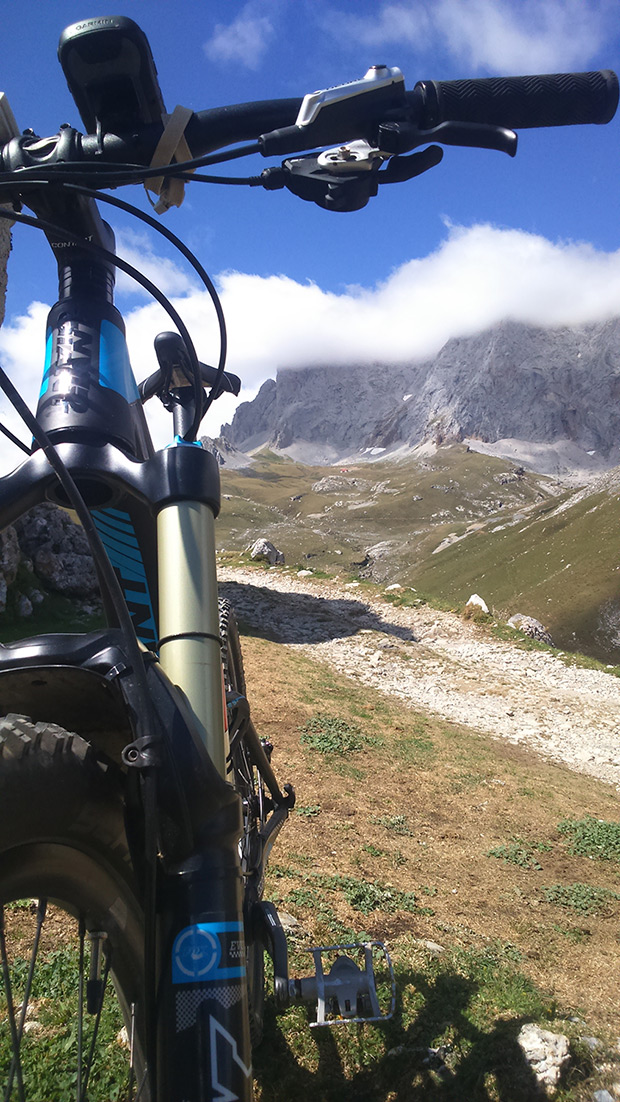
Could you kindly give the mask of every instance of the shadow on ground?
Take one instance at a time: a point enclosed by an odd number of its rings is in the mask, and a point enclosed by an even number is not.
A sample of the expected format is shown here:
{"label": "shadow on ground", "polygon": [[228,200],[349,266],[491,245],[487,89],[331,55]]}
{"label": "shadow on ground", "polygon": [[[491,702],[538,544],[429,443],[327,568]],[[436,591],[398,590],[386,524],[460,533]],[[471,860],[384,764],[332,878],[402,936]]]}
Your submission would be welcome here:
{"label": "shadow on ground", "polygon": [[373,630],[403,641],[417,642],[411,629],[385,620],[371,608],[359,601],[339,598],[335,599],[302,593],[282,592],[250,584],[224,581],[219,587],[220,595],[231,602],[238,620],[249,626],[254,633],[268,640],[283,643],[318,643],[354,635],[361,629]]}
{"label": "shadow on ground", "polygon": [[[293,1034],[285,1018],[279,1019],[269,1012],[264,1041],[255,1054],[255,1074],[261,1086],[263,1102],[288,1102],[293,1099],[321,1102],[499,1102],[533,1102],[544,1097],[516,1039],[526,1018],[498,1019],[485,1031],[472,1023],[467,1010],[478,989],[476,982],[453,972],[445,972],[431,982],[423,974],[411,973],[399,976],[399,987],[411,983],[424,999],[424,1005],[417,1017],[406,1028],[399,1017],[384,1027],[356,1026],[307,1030],[307,1037],[301,1040],[298,1028]],[[312,1071],[299,1065],[287,1036],[317,1069]],[[438,1033],[453,1038],[449,1051],[433,1049]],[[342,1031],[349,1034],[342,1045]]]}

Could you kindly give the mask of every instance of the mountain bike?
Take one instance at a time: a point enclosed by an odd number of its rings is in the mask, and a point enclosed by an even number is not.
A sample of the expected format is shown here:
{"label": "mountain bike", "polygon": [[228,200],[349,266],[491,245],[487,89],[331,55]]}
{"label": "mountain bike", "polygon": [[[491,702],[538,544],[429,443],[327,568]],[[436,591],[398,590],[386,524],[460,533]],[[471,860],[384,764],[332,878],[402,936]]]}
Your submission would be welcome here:
{"label": "mountain bike", "polygon": [[[2,369],[0,384],[32,435],[32,446],[2,428],[27,458],[0,481],[0,523],[4,528],[41,501],[74,510],[87,535],[97,569],[107,627],[84,633],[48,634],[0,646],[0,955],[4,995],[0,1027],[10,1046],[2,1074],[5,1100],[50,1097],[50,1087],[39,1087],[41,1066],[27,1054],[33,1033],[61,1034],[61,1057],[50,1059],[45,1075],[58,1072],[53,1097],[140,1099],[144,1102],[220,1102],[252,1098],[251,1051],[262,1031],[267,956],[277,1011],[297,1002],[316,1003],[316,1026],[379,1021],[394,1012],[393,972],[381,943],[315,948],[313,975],[289,977],[286,939],[276,908],[263,895],[267,859],[294,804],[294,790],[276,779],[269,746],[251,723],[235,614],[217,595],[214,524],[220,505],[219,465],[197,438],[205,411],[223,392],[239,393],[240,379],[226,371],[226,329],[215,287],[193,254],[152,216],[106,191],[141,182],[154,193],[157,214],[180,202],[187,183],[225,183],[288,190],[333,212],[360,210],[382,185],[410,180],[440,162],[443,145],[468,145],[516,153],[515,128],[610,121],[618,103],[618,80],[612,72],[420,83],[408,93],[400,70],[375,65],[362,79],[295,99],[270,100],[193,113],[180,108],[167,116],[148,42],[135,22],[112,16],[74,24],[60,38],[59,57],[86,133],[67,126],[48,139],[18,130],[5,98],[0,103],[0,215],[44,232],[58,263],[59,297],[48,317],[45,362],[37,412],[33,416]],[[199,276],[212,299],[219,323],[220,351],[216,366],[200,362],[182,318],[155,285],[115,253],[113,232],[98,212],[101,202],[132,213],[174,243]],[[129,364],[122,317],[113,303],[116,268],[138,280],[166,310],[174,328],[155,338],[156,370],[138,387]],[[52,1025],[45,1018],[63,988],[67,938],[76,933],[75,1022]],[[252,154],[285,159],[246,179],[207,175],[200,169]],[[171,444],[155,452],[143,406],[156,397],[172,415]],[[41,942],[50,923],[57,950],[51,957],[51,996],[36,986]],[[23,921],[33,919],[32,949],[25,953]],[[109,999],[115,1000],[118,1037],[106,1018]],[[376,980],[377,961],[388,970],[383,988]]]}

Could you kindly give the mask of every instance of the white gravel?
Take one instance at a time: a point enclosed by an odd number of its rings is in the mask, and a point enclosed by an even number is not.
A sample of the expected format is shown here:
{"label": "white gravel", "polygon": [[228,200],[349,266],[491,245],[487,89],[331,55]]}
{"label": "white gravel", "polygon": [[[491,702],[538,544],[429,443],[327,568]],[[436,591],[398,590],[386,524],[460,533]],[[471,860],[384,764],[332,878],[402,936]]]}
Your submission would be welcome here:
{"label": "white gravel", "polygon": [[396,608],[378,597],[369,601],[367,594],[337,581],[317,581],[278,570],[219,569],[222,592],[230,598],[240,618],[262,629],[269,637],[302,650],[351,677],[420,708],[489,735],[526,745],[548,758],[620,787],[620,679],[603,671],[567,667],[552,651],[526,651],[489,637],[487,633],[455,615],[429,609]]}

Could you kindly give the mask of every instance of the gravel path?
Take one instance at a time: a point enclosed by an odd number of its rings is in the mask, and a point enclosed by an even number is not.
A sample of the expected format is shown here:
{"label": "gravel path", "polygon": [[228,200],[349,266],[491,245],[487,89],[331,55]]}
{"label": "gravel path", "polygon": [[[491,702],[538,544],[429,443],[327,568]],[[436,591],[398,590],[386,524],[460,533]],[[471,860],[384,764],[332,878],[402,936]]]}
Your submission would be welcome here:
{"label": "gravel path", "polygon": [[222,567],[219,572],[222,593],[231,599],[239,617],[279,642],[296,647],[345,674],[418,707],[497,738],[529,746],[545,756],[620,787],[620,679],[604,672],[565,666],[551,651],[526,651],[486,636],[480,629],[452,614],[428,609],[396,608],[384,601],[358,597],[356,588],[334,581],[316,581],[274,569],[263,572]]}

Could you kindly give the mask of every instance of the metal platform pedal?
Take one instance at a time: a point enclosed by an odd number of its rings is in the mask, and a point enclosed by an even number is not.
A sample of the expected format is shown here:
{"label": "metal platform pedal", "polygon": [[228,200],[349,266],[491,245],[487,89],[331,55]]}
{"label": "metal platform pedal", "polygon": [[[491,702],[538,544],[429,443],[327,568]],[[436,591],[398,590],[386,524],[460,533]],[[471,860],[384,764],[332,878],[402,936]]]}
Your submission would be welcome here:
{"label": "metal platform pedal", "polygon": [[[315,966],[315,976],[289,980],[289,998],[291,1003],[316,1003],[316,1020],[310,1023],[311,1027],[383,1022],[393,1017],[396,1001],[396,986],[394,972],[389,954],[384,944],[377,941],[311,948]],[[329,970],[325,972],[324,957],[337,954]],[[380,964],[385,974],[378,983],[377,970]],[[358,960],[349,955],[353,950]]]}

